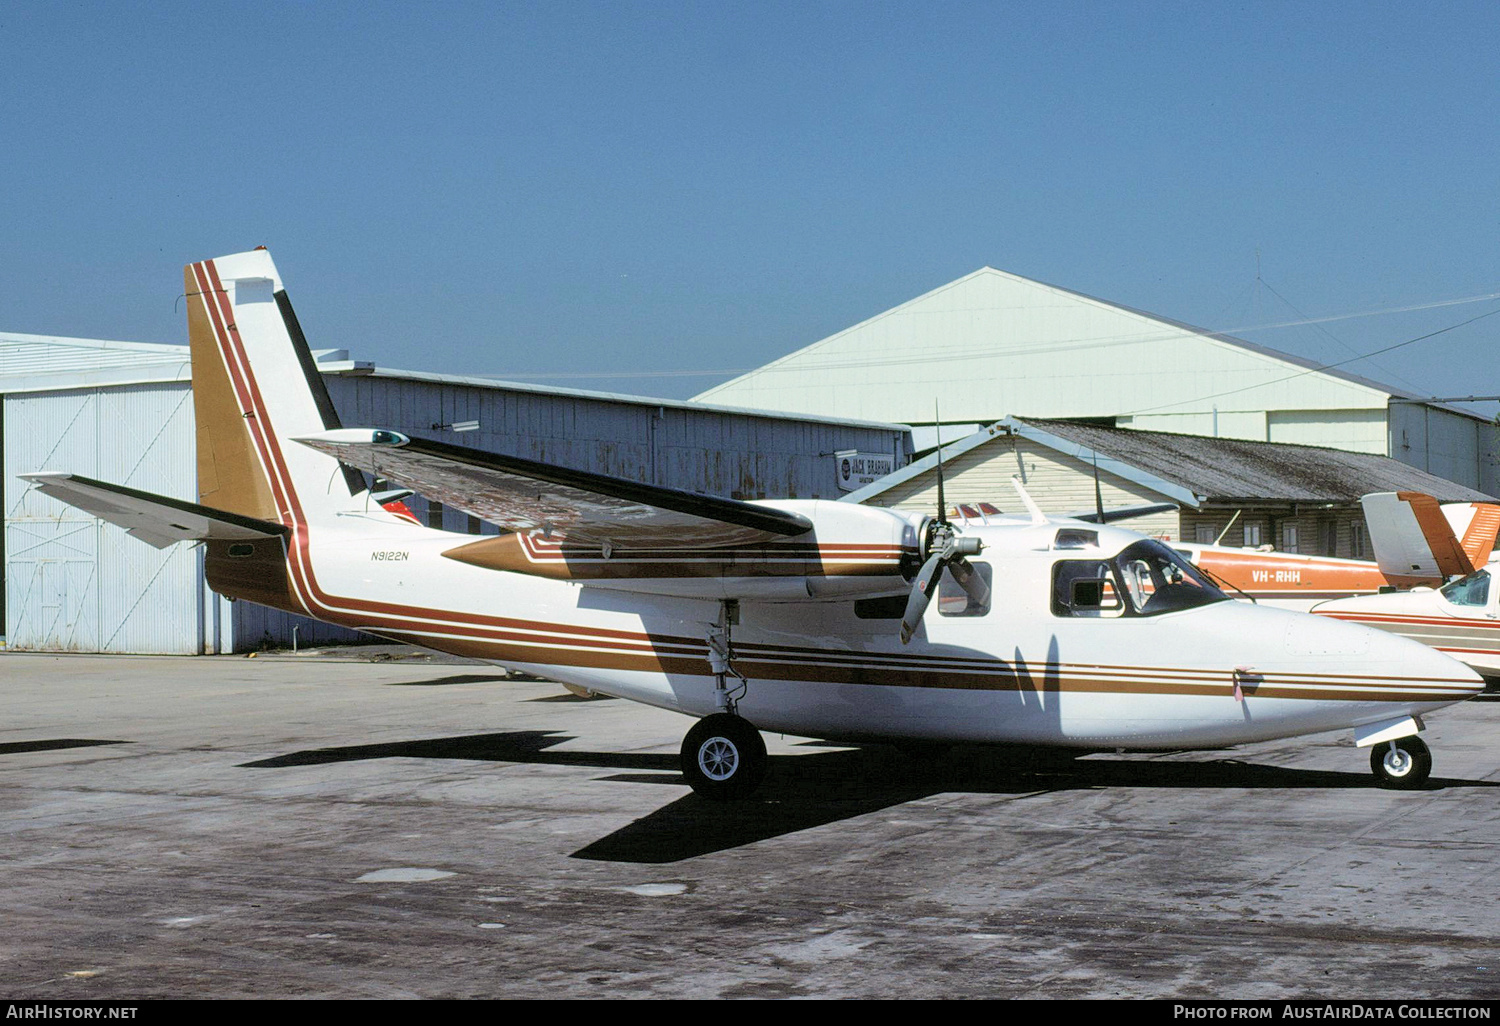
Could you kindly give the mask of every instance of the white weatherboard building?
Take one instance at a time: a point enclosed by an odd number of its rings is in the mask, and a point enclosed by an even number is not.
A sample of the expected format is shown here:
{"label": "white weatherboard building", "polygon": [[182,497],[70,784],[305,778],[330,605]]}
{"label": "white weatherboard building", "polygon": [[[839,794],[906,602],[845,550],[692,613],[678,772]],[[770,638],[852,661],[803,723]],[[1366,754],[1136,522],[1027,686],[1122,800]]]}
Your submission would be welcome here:
{"label": "white weatherboard building", "polygon": [[[1482,417],[1447,406],[1417,402],[1411,393],[1234,338],[986,267],[703,393],[696,399],[775,410],[931,425],[937,398],[946,442],[1007,416],[1096,419],[1105,424],[1167,432],[1322,446],[1384,455],[1488,494],[1500,494],[1496,462],[1500,429]],[[930,433],[917,435],[919,449],[935,441]]]}

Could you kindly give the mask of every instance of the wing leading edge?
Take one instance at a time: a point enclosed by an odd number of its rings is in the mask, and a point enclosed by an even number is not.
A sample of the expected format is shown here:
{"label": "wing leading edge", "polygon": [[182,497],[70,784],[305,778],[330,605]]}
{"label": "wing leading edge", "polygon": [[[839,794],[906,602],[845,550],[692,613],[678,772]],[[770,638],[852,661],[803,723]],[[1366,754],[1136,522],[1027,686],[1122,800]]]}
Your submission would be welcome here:
{"label": "wing leading edge", "polygon": [[814,526],[807,517],[769,505],[704,495],[408,436],[392,431],[358,429],[333,431],[300,437],[296,441],[439,502],[514,531],[536,531],[582,543],[643,548],[684,544],[737,545],[802,535]]}

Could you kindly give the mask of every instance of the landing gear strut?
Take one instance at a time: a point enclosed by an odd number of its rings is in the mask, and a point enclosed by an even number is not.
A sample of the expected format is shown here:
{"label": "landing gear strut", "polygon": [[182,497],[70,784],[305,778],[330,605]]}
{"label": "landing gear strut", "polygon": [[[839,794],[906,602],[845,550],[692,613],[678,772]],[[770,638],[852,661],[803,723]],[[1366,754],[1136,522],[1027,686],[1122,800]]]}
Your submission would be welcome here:
{"label": "landing gear strut", "polygon": [[1430,776],[1432,761],[1429,747],[1417,736],[1409,736],[1374,745],[1371,754],[1371,767],[1381,786],[1394,789],[1413,789],[1421,786]]}
{"label": "landing gear strut", "polygon": [[[739,621],[738,601],[726,600],[721,605],[718,621],[710,629],[707,637],[710,667],[715,679],[715,703],[720,711],[701,720],[689,731],[681,746],[680,763],[685,779],[696,792],[713,800],[734,800],[748,796],[761,782],[767,769],[767,753],[762,735],[749,721],[738,715],[737,703],[748,687],[748,681],[733,668],[732,626]],[[730,689],[728,678],[738,678],[739,685]]]}

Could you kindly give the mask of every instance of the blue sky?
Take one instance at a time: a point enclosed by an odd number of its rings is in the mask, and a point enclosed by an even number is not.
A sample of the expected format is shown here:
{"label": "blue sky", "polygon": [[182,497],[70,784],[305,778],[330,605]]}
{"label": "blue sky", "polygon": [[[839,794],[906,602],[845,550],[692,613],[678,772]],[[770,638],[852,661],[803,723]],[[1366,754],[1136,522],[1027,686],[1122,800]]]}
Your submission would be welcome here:
{"label": "blue sky", "polygon": [[[521,376],[548,384],[687,397],[740,369],[753,368],[986,264],[1322,360],[1343,360],[1499,308],[1497,300],[1284,329],[1257,326],[1500,293],[1500,3],[1284,3],[180,3],[3,3],[0,13],[0,330],[180,343],[182,263],[268,244],[312,342],[408,370]],[[1498,316],[1349,369],[1434,394],[1500,393]]]}

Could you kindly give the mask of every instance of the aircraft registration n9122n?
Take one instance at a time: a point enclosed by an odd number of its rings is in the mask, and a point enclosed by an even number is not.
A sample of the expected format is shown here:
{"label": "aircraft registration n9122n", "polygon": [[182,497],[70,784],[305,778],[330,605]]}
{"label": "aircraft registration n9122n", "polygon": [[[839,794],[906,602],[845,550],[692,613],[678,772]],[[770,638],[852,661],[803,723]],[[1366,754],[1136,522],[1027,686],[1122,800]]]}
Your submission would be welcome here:
{"label": "aircraft registration n9122n", "polygon": [[[1351,730],[1386,786],[1417,786],[1431,771],[1420,716],[1479,693],[1480,677],[1427,646],[1363,626],[1231,601],[1171,547],[1102,521],[1046,517],[1040,510],[971,527],[937,517],[833,501],[727,500],[454,446],[378,428],[342,428],[268,252],[259,250],[188,265],[185,274],[197,433],[199,503],[166,498],[57,471],[24,475],[44,492],[118,525],[152,545],[203,541],[209,584],[221,594],[305,614],[382,637],[503,664],[573,685],[700,718],[682,743],[681,767],[692,788],[715,799],[740,798],[756,788],[768,766],[761,730],[837,740],[992,743],[1143,750],[1212,748],[1331,730]],[[421,526],[382,507],[368,491],[376,476],[501,526],[510,533],[473,540]]]}

